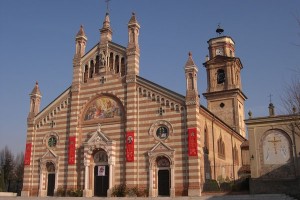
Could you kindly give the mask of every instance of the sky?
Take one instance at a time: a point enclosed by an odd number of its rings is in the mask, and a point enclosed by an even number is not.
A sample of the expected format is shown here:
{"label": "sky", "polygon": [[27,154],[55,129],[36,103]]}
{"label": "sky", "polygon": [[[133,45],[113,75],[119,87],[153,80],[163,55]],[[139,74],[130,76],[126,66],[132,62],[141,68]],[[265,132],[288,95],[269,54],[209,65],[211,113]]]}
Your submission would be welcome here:
{"label": "sky", "polygon": [[[198,88],[200,95],[207,90],[206,73],[203,63],[208,52],[208,40],[217,36],[215,31],[219,23],[224,30],[224,35],[232,37],[235,43],[235,53],[241,60],[243,67],[241,74],[243,91],[248,98],[245,103],[245,118],[250,109],[254,117],[264,116],[268,114],[269,95],[272,94],[272,101],[278,114],[282,113],[281,97],[284,92],[286,86],[294,76],[295,70],[300,68],[300,25],[296,22],[300,17],[300,0],[274,0],[270,1],[252,0],[147,0],[110,0],[109,5],[109,10],[114,42],[126,47],[128,38],[127,25],[132,12],[136,13],[137,20],[141,26],[139,39],[141,52],[140,63],[140,76],[185,96],[185,80],[184,67],[188,57],[188,52],[191,51],[195,63],[198,67]],[[102,26],[107,6],[104,0],[91,0],[87,1],[79,0],[0,0],[0,151],[6,144],[15,154],[24,151],[26,142],[27,118],[29,110],[29,95],[38,80],[42,95],[41,110],[72,84],[72,61],[75,50],[75,36],[82,24],[88,39],[86,51],[99,42],[100,36],[99,30]],[[206,107],[206,99],[201,95],[200,103]]]}

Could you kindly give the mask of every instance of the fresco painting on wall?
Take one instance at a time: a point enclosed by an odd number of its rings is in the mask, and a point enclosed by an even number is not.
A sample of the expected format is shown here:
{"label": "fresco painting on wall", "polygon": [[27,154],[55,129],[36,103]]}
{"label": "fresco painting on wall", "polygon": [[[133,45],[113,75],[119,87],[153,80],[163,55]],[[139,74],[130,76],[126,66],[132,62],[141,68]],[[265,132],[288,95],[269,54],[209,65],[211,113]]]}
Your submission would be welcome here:
{"label": "fresco painting on wall", "polygon": [[100,97],[92,102],[86,111],[84,118],[85,121],[96,119],[115,118],[113,117],[119,116],[121,115],[120,110],[120,108],[117,102],[110,98],[104,97]]}

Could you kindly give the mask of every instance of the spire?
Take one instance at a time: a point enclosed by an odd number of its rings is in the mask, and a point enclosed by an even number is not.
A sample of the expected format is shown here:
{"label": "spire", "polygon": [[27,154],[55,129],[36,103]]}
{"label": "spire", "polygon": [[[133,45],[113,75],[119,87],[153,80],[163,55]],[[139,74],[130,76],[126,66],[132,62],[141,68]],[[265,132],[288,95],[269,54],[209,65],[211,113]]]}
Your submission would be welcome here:
{"label": "spire", "polygon": [[82,37],[86,37],[83,27],[83,24],[82,26],[81,24],[80,29],[77,34],[76,37],[77,38]]}
{"label": "spire", "polygon": [[39,113],[40,108],[41,94],[38,84],[37,80],[36,83],[32,91],[29,96],[30,96],[30,110],[28,116],[28,122],[32,121],[35,115]]}
{"label": "spire", "polygon": [[128,23],[128,39],[127,54],[127,74],[130,75],[138,75],[139,73],[139,62],[140,56],[139,41],[139,32],[140,26],[137,21],[136,18],[135,13],[132,13],[132,15]]}
{"label": "spire", "polygon": [[105,16],[105,19],[104,20],[102,29],[100,29],[100,43],[105,44],[107,42],[112,40],[112,30],[110,26],[110,22],[109,13],[107,12]]}
{"label": "spire", "polygon": [[192,57],[192,53],[190,52],[189,51],[188,56],[189,56],[187,61],[185,65],[185,67],[189,67],[193,66],[196,67],[195,63],[194,62]]}
{"label": "spire", "polygon": [[139,29],[140,27],[138,23],[134,12],[132,12],[132,15],[129,21],[128,25],[129,25],[133,24],[138,25]]}
{"label": "spire", "polygon": [[106,29],[110,28],[110,22],[109,13],[107,12],[105,16],[105,19],[104,20],[102,29]]}
{"label": "spire", "polygon": [[36,95],[41,96],[41,93],[38,85],[38,81],[36,81],[36,83],[30,95],[31,96]]}
{"label": "spire", "polygon": [[77,34],[76,33],[76,37],[75,39],[76,43],[75,56],[73,57],[77,57],[81,58],[85,53],[85,49],[87,40],[87,38],[84,31],[83,25],[81,25],[79,30]]}
{"label": "spire", "polygon": [[191,51],[188,54],[188,59],[185,65],[186,84],[186,101],[190,104],[197,105],[199,104],[199,100],[197,86],[197,77],[198,69],[193,60]]}

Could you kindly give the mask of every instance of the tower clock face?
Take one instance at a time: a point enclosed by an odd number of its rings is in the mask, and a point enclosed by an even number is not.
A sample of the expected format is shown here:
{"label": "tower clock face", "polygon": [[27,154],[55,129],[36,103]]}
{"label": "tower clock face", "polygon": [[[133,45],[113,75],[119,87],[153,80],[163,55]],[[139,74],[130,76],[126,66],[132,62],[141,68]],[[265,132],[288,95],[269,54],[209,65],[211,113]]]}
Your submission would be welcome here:
{"label": "tower clock face", "polygon": [[216,49],[216,55],[224,55],[224,53],[223,48],[220,48]]}

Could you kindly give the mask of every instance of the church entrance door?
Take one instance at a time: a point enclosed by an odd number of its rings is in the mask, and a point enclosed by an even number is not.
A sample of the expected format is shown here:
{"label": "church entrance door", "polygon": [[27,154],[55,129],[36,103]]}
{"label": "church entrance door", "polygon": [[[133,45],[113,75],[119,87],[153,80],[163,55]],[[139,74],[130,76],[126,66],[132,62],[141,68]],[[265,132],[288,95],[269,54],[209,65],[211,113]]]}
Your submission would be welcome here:
{"label": "church entrance door", "polygon": [[109,187],[109,166],[107,165],[99,165],[94,167],[94,196],[107,197],[107,191]]}
{"label": "church entrance door", "polygon": [[47,196],[54,196],[55,180],[55,175],[54,173],[50,173],[49,175],[48,173],[48,183],[47,192]]}
{"label": "church entrance door", "polygon": [[170,196],[170,173],[168,169],[161,169],[163,170],[158,170],[158,195],[161,196]]}

